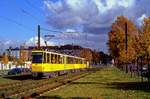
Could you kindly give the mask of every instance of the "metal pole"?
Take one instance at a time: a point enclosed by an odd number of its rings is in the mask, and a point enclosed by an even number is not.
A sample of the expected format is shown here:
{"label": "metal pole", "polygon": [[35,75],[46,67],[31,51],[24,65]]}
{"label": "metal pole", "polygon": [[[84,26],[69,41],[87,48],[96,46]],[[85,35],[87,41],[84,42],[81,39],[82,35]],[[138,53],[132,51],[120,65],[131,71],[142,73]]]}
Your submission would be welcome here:
{"label": "metal pole", "polygon": [[38,50],[40,47],[40,25],[38,25]]}
{"label": "metal pole", "polygon": [[128,26],[127,28],[127,21],[125,24],[125,43],[126,55],[126,73],[128,73],[128,69],[127,60],[127,56],[128,44],[127,31]]}

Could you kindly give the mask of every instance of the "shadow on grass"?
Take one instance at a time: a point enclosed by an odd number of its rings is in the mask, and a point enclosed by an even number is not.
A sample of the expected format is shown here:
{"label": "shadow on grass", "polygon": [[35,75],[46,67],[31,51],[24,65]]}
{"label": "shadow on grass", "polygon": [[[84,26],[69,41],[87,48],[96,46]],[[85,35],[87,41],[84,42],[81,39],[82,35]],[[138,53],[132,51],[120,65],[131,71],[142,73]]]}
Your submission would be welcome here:
{"label": "shadow on grass", "polygon": [[15,76],[8,76],[2,77],[6,79],[17,80],[26,80],[33,79],[32,75],[15,75],[17,76],[13,75]]}
{"label": "shadow on grass", "polygon": [[150,92],[150,83],[146,82],[116,82],[106,83],[102,82],[104,83],[98,82],[73,82],[70,84],[85,84],[83,85],[90,84],[97,84],[103,86],[107,88],[117,89],[128,90],[139,90],[147,92]]}
{"label": "shadow on grass", "polygon": [[93,99],[89,97],[73,97],[63,98],[60,96],[56,96],[58,95],[54,96],[42,96],[35,98],[38,99]]}
{"label": "shadow on grass", "polygon": [[73,82],[70,84],[85,84],[83,85],[90,84],[103,84],[104,86],[104,83],[98,82]]}
{"label": "shadow on grass", "polygon": [[103,77],[96,77],[88,76],[85,78],[97,79],[101,79]]}
{"label": "shadow on grass", "polygon": [[117,89],[130,90],[139,90],[147,92],[150,92],[150,83],[146,82],[115,82],[111,83],[108,87],[113,89]]}

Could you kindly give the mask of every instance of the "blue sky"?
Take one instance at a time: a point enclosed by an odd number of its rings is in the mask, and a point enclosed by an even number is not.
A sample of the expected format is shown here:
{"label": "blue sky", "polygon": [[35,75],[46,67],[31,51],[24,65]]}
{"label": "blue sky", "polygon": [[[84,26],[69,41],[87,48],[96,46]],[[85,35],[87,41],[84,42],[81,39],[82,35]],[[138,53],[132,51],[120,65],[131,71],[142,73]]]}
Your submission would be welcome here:
{"label": "blue sky", "polygon": [[[44,20],[45,20],[44,11],[42,9],[42,0],[1,0],[0,5],[0,28],[0,37],[4,39],[18,40],[23,41],[24,41],[34,36],[35,36],[37,30],[37,24],[45,25]],[[23,24],[23,27],[22,25],[20,26],[17,24],[15,22],[19,23],[19,24]],[[30,4],[31,2],[33,6],[34,4],[34,7],[33,8]],[[29,12],[27,14],[24,12],[23,11]],[[29,15],[31,14],[32,16]],[[11,21],[16,21],[14,22]]]}
{"label": "blue sky", "polygon": [[[142,24],[142,20],[146,17],[150,17],[150,10],[149,3],[150,5],[150,0],[0,0],[0,37],[1,41],[4,40],[0,44],[4,43],[3,45],[9,46],[13,46],[16,44],[20,45],[20,44],[24,43],[27,45],[36,45],[37,38],[35,37],[37,33],[37,25],[39,24],[43,27],[52,30],[56,30],[63,31],[63,33],[59,32],[41,31],[42,36],[46,34],[52,34],[56,36],[50,39],[48,43],[50,45],[70,44],[72,43],[80,45],[85,47],[89,47],[97,50],[101,50],[107,53],[107,45],[106,45],[108,38],[107,34],[110,30],[111,24],[115,21],[116,17],[121,15],[125,16],[135,23],[138,27]],[[44,38],[41,38],[43,46]]]}

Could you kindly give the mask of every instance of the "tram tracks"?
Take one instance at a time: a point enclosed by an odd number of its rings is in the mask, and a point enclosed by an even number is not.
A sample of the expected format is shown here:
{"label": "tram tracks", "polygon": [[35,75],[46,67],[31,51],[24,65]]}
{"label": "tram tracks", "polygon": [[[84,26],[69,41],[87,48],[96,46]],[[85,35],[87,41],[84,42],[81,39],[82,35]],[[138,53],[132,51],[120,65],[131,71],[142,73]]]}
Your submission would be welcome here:
{"label": "tram tracks", "polygon": [[86,72],[79,72],[77,73],[73,73],[68,75],[60,76],[49,79],[36,80],[34,81],[32,80],[21,82],[12,83],[12,85],[10,84],[9,83],[7,87],[6,85],[4,86],[0,86],[0,94],[1,94],[0,98],[13,98],[30,97],[36,97],[45,92],[49,91],[53,89],[69,83],[84,76],[88,74],[89,74],[89,72],[85,73]]}
{"label": "tram tracks", "polygon": [[32,98],[40,96],[44,93],[60,87],[64,85],[70,84],[71,83],[76,80],[86,76],[86,75],[90,75],[89,74],[98,70],[100,69],[90,69],[90,70],[86,72],[82,72],[72,73],[66,75],[54,77],[49,79],[32,80],[27,80],[20,82],[12,83],[12,85],[10,84],[9,83],[7,87],[6,85],[4,86],[0,86],[0,98],[21,98],[23,97]]}

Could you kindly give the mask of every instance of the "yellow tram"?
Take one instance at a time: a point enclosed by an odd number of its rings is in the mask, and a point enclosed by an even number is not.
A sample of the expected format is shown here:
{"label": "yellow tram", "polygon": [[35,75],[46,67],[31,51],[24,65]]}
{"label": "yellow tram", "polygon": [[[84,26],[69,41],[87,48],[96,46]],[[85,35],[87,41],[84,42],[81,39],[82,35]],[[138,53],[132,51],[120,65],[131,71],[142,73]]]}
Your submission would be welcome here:
{"label": "yellow tram", "polygon": [[33,73],[33,76],[43,76],[43,73],[57,72],[62,71],[76,70],[80,69],[84,69],[89,67],[88,64],[88,62],[83,58],[69,55],[57,53],[55,52],[45,51],[39,50],[36,50],[32,51],[32,64],[31,68]]}

